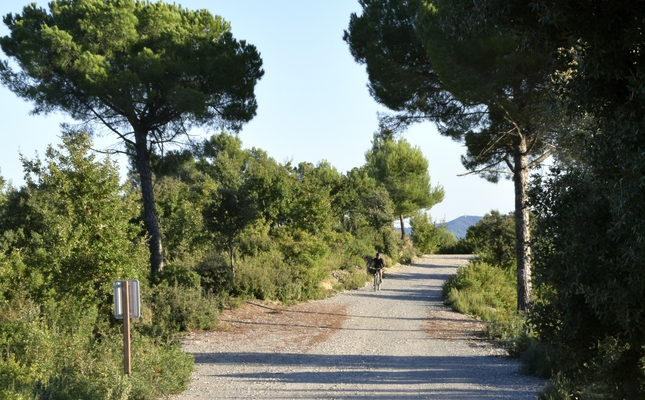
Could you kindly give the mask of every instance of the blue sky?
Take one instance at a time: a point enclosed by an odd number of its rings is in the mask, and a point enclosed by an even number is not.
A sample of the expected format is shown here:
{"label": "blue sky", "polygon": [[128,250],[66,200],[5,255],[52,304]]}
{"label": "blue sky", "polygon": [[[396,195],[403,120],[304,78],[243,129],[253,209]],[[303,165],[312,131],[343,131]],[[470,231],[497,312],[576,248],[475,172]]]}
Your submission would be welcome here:
{"label": "blue sky", "polygon": [[[279,162],[318,162],[325,159],[343,173],[365,163],[364,154],[371,146],[371,141],[378,124],[376,112],[387,111],[368,95],[365,67],[355,63],[342,36],[352,12],[361,13],[358,0],[330,0],[325,2],[310,0],[185,0],[177,3],[188,9],[207,9],[231,22],[234,37],[255,45],[262,56],[265,75],[256,87],[258,114],[239,134],[245,148],[259,147]],[[459,160],[465,149],[460,144],[440,136],[431,123],[415,125],[404,134],[405,139],[421,149],[428,161],[432,184],[442,185],[446,193],[444,201],[429,210],[434,219],[449,221],[463,215],[483,215],[493,209],[506,213],[513,210],[513,186],[511,180],[492,184],[476,176],[457,177],[466,172]],[[37,152],[42,157],[48,144],[59,144],[60,124],[66,120],[64,115],[35,116],[28,114],[32,107],[0,85],[0,119],[2,123],[0,153],[0,174],[16,186],[24,184],[19,152],[31,160]],[[0,4],[0,15],[19,12],[33,0],[3,0]],[[97,138],[96,147],[106,148],[120,143],[113,137]],[[0,24],[0,35],[9,34],[4,24]],[[47,7],[47,1],[36,0],[39,7]],[[208,132],[194,132],[206,137]]]}

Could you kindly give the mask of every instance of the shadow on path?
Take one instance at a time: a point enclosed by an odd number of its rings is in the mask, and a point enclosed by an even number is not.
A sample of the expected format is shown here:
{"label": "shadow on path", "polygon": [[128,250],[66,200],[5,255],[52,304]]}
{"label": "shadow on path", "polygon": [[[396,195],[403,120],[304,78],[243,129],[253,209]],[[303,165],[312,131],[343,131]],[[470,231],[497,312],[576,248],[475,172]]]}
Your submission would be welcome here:
{"label": "shadow on path", "polygon": [[[243,353],[207,353],[194,355],[197,363],[244,365],[250,371],[208,376],[254,382],[264,381],[284,384],[283,388],[288,390],[289,384],[306,385],[336,385],[360,383],[365,393],[352,395],[344,391],[342,398],[423,398],[460,399],[513,399],[528,396],[535,391],[522,391],[515,387],[505,387],[504,383],[514,367],[504,359],[493,357],[387,356],[300,354]],[[470,369],[476,369],[480,372],[476,374],[470,373]],[[297,398],[307,398],[298,394]]]}

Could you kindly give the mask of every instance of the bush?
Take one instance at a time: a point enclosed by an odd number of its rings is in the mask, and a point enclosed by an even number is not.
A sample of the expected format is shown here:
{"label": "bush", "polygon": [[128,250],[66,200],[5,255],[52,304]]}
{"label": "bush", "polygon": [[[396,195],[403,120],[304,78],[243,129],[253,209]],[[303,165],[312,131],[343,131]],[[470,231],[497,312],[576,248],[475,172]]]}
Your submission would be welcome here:
{"label": "bush", "polygon": [[411,233],[411,237],[417,250],[421,254],[433,254],[437,252],[442,248],[446,247],[450,247],[456,244],[457,240],[454,235],[446,228],[444,224],[437,226],[427,213],[418,212],[410,218]]}
{"label": "bush", "polygon": [[516,303],[515,274],[511,271],[501,269],[480,261],[473,261],[468,266],[459,268],[456,275],[449,278],[444,284],[442,290],[445,302],[461,313],[473,315],[486,321],[501,320],[507,319],[515,313]]}
{"label": "bush", "polygon": [[444,284],[442,289],[445,302],[451,305],[453,309],[464,314],[472,315],[489,322],[487,326],[487,334],[490,338],[495,340],[514,357],[524,357],[525,371],[542,375],[554,369],[552,358],[546,356],[545,349],[540,346],[533,335],[529,331],[526,320],[526,315],[516,312],[516,297],[515,274],[513,270],[508,270],[493,266],[481,261],[472,261],[468,266],[459,268],[456,275],[449,278]]}
{"label": "bush", "polygon": [[184,390],[193,367],[192,357],[181,352],[178,346],[140,333],[140,322],[133,320],[132,343],[132,376],[123,376],[123,337],[120,324],[99,313],[99,307],[79,304],[72,298],[66,298],[39,306],[25,296],[14,298],[11,302],[3,304],[3,309],[12,311],[0,314],[0,388],[0,397],[4,399],[116,399],[154,399]]}
{"label": "bush", "polygon": [[474,254],[474,245],[469,241],[464,238],[457,240],[454,242],[441,247],[438,249],[437,254]]}
{"label": "bush", "polygon": [[522,365],[521,370],[523,373],[537,376],[544,379],[548,379],[552,377],[557,368],[553,353],[553,349],[549,349],[545,344],[540,343],[535,340],[532,340],[528,348],[520,354],[520,360]]}
{"label": "bush", "polygon": [[233,286],[233,274],[230,265],[230,261],[229,256],[214,250],[210,250],[205,256],[197,265],[195,268],[196,273],[201,277],[201,286],[205,292],[218,295],[224,294],[232,290]]}
{"label": "bush", "polygon": [[173,263],[167,263],[161,272],[153,274],[151,279],[154,284],[160,284],[165,283],[170,286],[177,285],[189,288],[195,288],[200,287],[200,277],[198,273],[181,264]]}
{"label": "bush", "polygon": [[515,221],[513,213],[503,215],[493,209],[490,214],[486,214],[480,221],[468,228],[466,236],[466,241],[470,243],[473,247],[474,252],[484,261],[490,264],[507,269],[512,269],[516,263],[515,245],[516,241],[515,230]]}
{"label": "bush", "polygon": [[175,333],[196,330],[212,330],[218,326],[218,317],[221,304],[217,297],[209,294],[203,295],[201,287],[193,287],[179,286],[178,284],[170,285],[166,281],[150,289],[151,293],[146,299],[146,304],[152,310],[151,324],[148,328],[153,336],[158,336],[169,341]]}

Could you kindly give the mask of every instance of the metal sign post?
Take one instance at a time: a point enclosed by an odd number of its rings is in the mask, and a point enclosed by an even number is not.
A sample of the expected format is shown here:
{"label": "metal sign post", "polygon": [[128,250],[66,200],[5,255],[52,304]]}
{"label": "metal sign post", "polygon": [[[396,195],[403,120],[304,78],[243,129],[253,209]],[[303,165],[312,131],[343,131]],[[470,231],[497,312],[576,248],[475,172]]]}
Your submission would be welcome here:
{"label": "metal sign post", "polygon": [[130,340],[130,319],[129,284],[126,280],[122,286],[123,307],[124,313],[123,321],[124,321],[123,327],[124,339],[124,374],[129,375],[131,374],[131,363]]}
{"label": "metal sign post", "polygon": [[128,375],[131,374],[130,325],[130,318],[140,318],[140,305],[139,282],[135,280],[114,281],[114,317],[117,319],[123,319],[124,349],[124,374]]}

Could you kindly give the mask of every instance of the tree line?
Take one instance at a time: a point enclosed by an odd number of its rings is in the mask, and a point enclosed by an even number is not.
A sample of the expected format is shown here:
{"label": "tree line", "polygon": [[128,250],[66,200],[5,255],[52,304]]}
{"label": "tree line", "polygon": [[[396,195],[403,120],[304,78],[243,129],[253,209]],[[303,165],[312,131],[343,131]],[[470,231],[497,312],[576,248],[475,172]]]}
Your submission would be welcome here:
{"label": "tree line", "polygon": [[[0,398],[54,398],[153,399],[185,389],[193,364],[191,357],[182,353],[175,340],[177,332],[217,328],[219,311],[252,297],[289,303],[323,297],[338,290],[363,286],[366,280],[365,261],[379,250],[392,262],[409,262],[417,251],[404,233],[395,232],[392,222],[414,216],[420,245],[434,249],[455,239],[431,220],[426,211],[443,199],[443,188],[431,185],[428,164],[420,150],[385,128],[376,133],[363,165],[341,174],[329,162],[278,163],[261,149],[244,149],[237,131],[256,114],[255,86],[263,74],[262,61],[256,47],[233,37],[229,22],[204,10],[193,11],[162,2],[89,0],[82,2],[59,0],[42,9],[33,4],[3,19],[10,33],[0,39],[0,46],[9,59],[0,63],[0,81],[16,94],[34,105],[33,113],[64,112],[78,123],[63,126],[61,145],[49,146],[43,158],[21,158],[27,183],[18,189],[0,180]],[[112,282],[122,279],[139,279],[142,293],[142,318],[134,324],[132,377],[123,377],[120,325],[112,318]],[[111,156],[98,157],[91,139],[97,133],[117,136],[131,165],[124,183]],[[194,127],[207,127],[219,132],[202,141],[188,135]]]}
{"label": "tree line", "polygon": [[[528,327],[545,347],[545,354],[553,363],[551,392],[543,398],[643,398],[645,383],[643,364],[645,352],[643,248],[645,230],[643,110],[644,106],[642,34],[645,11],[642,2],[591,2],[562,0],[525,2],[490,0],[475,2],[459,0],[360,0],[362,14],[353,14],[344,37],[356,61],[366,66],[371,96],[393,112],[382,117],[381,123],[396,131],[418,121],[434,121],[441,133],[465,144],[464,166],[472,173],[494,181],[506,173],[515,183],[515,218],[518,309],[527,317]],[[530,180],[529,171],[551,156],[549,171]]]}

